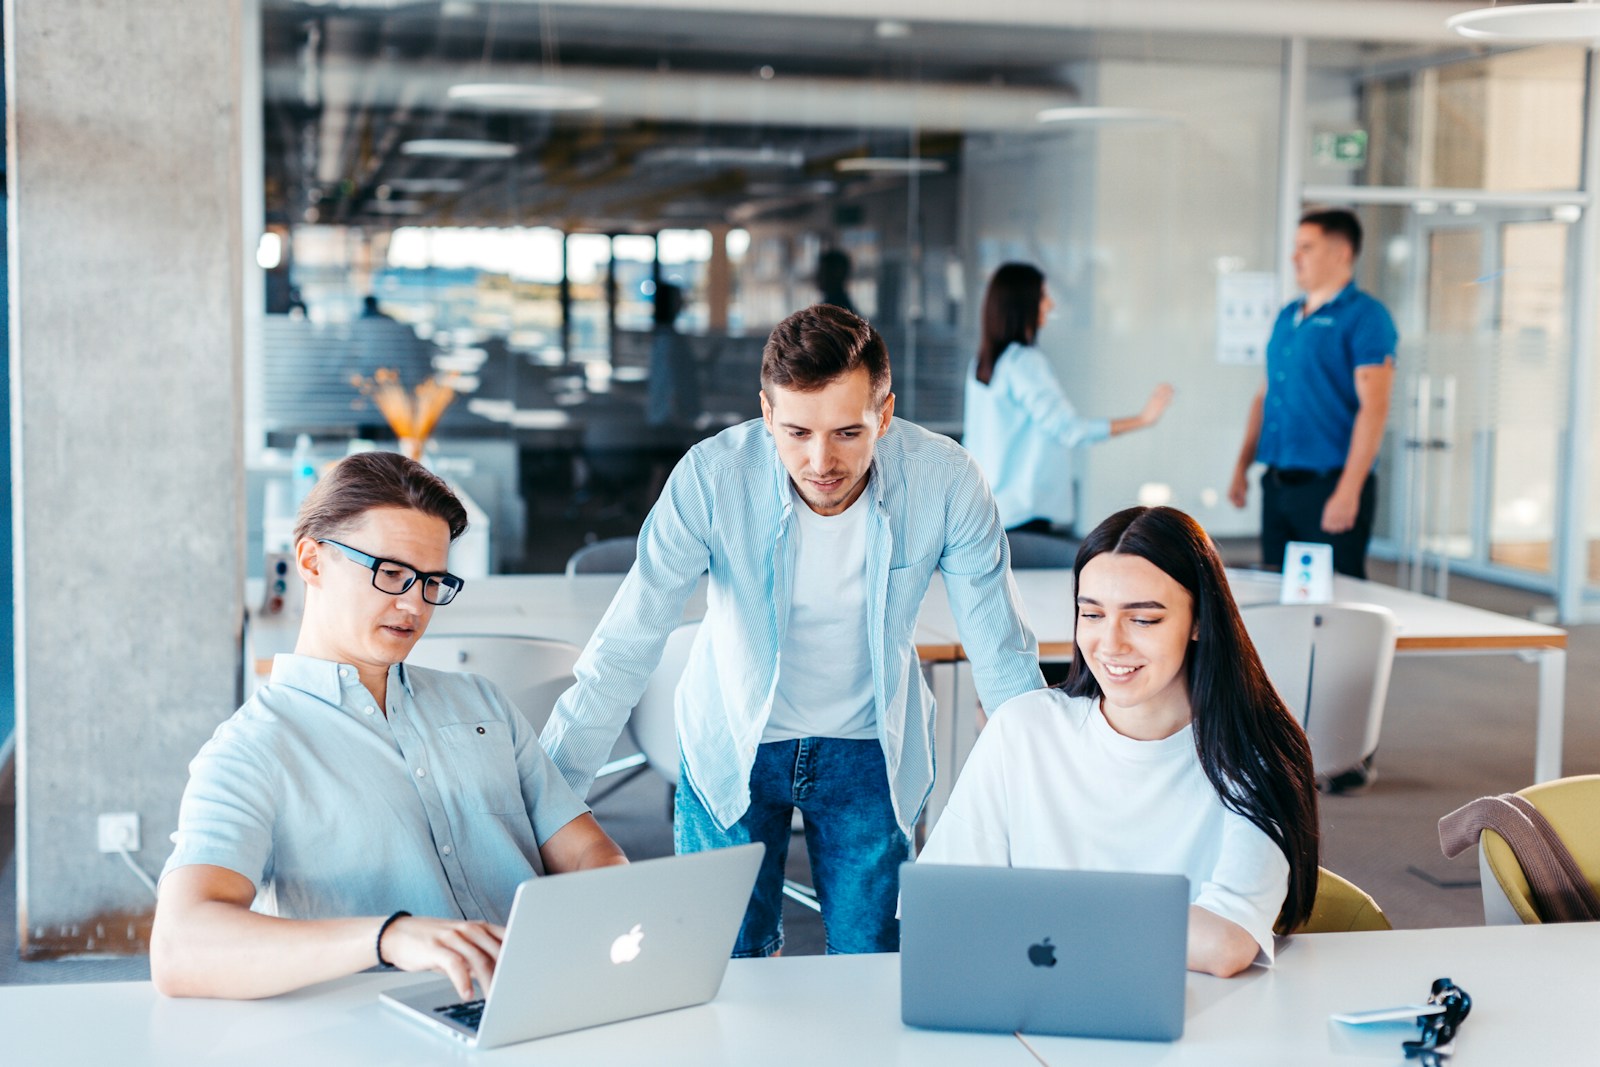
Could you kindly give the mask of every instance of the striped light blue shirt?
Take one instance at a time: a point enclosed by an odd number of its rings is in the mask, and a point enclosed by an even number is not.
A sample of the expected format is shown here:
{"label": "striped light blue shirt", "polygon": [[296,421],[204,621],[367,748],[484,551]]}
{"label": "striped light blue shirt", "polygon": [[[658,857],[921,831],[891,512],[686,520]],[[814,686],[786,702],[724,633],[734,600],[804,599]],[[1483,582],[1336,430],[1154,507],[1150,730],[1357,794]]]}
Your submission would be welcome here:
{"label": "striped light blue shirt", "polygon": [[[575,667],[576,684],[561,697],[540,740],[576,794],[584,795],[660,659],[663,647],[700,577],[709,572],[707,613],[676,694],[676,729],[699,798],[725,827],[737,822],[749,805],[749,776],[773,701],[795,570],[795,505],[787,472],[762,421],[754,419],[695,446],[674,471],[640,533],[638,558]],[[897,419],[878,442],[864,499],[870,503],[866,567],[869,653],[878,736],[884,751],[897,817],[908,833],[934,783],[933,702],[916,657],[914,635],[918,611],[935,570],[941,570],[980,698],[989,707],[1043,685],[1035,638],[1021,618],[999,518],[981,474],[969,455],[949,439]]]}
{"label": "striped light blue shirt", "polygon": [[587,808],[555,773],[526,718],[488,681],[476,675],[396,665],[389,667],[386,708],[380,710],[351,665],[282,653],[274,659],[272,679],[217,729],[192,762],[165,874],[190,864],[214,865],[240,873],[258,888],[252,910],[289,919],[387,915],[401,909],[432,917],[506,922],[517,885],[534,876],[539,847]]}
{"label": "striped light blue shirt", "polygon": [[1039,518],[1066,525],[1074,522],[1072,486],[1074,446],[1107,440],[1111,431],[1109,419],[1080,417],[1062,389],[1044,354],[1035,347],[1013,343],[1002,353],[987,384],[978,381],[971,366],[966,378],[963,442],[991,483],[1003,526],[1010,528]]}

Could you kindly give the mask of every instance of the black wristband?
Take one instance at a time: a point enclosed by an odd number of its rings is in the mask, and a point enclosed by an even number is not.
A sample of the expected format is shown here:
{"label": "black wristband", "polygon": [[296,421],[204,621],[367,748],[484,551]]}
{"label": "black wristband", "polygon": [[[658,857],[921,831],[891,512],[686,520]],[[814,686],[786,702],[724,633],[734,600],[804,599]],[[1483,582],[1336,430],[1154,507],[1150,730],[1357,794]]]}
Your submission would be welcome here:
{"label": "black wristband", "polygon": [[382,938],[392,924],[399,919],[412,916],[408,911],[400,910],[387,917],[380,926],[375,939],[375,953],[379,967],[389,967],[393,966],[383,956],[381,946]]}

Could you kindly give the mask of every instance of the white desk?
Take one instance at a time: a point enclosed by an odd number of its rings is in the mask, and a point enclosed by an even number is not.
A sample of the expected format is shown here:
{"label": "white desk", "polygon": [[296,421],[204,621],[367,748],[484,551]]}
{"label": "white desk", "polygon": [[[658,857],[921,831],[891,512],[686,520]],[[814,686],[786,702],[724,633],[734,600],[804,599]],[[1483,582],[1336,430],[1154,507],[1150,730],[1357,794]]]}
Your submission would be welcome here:
{"label": "white desk", "polygon": [[[600,574],[570,576],[542,574],[538,575],[500,575],[469,581],[457,601],[435,610],[427,632],[431,634],[484,634],[540,637],[564,641],[583,647],[599,623],[624,577]],[[251,652],[258,675],[270,674],[270,657],[276,652],[291,649],[299,620],[282,617],[252,618]],[[960,655],[953,626],[919,622],[916,638],[919,655],[924,662],[951,662]],[[683,620],[690,621],[704,617],[707,585],[703,579],[686,604]]]}
{"label": "white desk", "polygon": [[[1335,576],[1336,600],[1381,604],[1395,613],[1399,628],[1397,654],[1458,655],[1515,654],[1539,666],[1534,781],[1560,777],[1567,636],[1564,630],[1366,581]],[[545,637],[585,645],[623,579],[618,575],[502,575],[469,582],[459,601],[435,611],[429,632],[440,634],[500,634]],[[914,640],[939,708],[936,758],[938,773],[926,815],[932,826],[976,737],[976,697],[942,579],[935,576],[920,614]],[[1026,618],[1038,636],[1043,660],[1071,659],[1074,614],[1071,570],[1019,570],[1015,575]],[[271,654],[293,647],[294,622],[279,618],[252,620],[251,646],[258,678],[269,674]],[[1277,602],[1279,576],[1249,571],[1229,571],[1230,585],[1240,605]],[[685,620],[700,618],[706,609],[704,580],[686,605]]]}
{"label": "white desk", "polygon": [[[572,1064],[751,1065],[1038,1065],[1032,1055],[1011,1036],[947,1033],[907,1029],[899,1020],[898,955],[733,961],[719,998],[704,1006],[475,1054],[409,1023],[377,1004],[378,990],[418,979],[405,974],[361,975],[268,1001],[165,1001],[149,983],[0,987],[0,1031],[6,1064],[228,1065],[232,1067],[317,1067],[324,1064]],[[1256,1065],[1400,1062],[1397,1037],[1385,1061],[1336,1055],[1330,1012],[1408,1003],[1425,996],[1432,979],[1448,975],[1471,994],[1475,1003],[1458,1039],[1452,1066],[1594,1063],[1591,1017],[1600,980],[1600,923],[1557,927],[1505,927],[1303,936],[1284,946],[1277,967],[1230,980],[1188,975],[1186,1036],[1172,1044],[1029,1037],[1046,1064]]]}
{"label": "white desk", "polygon": [[[540,637],[584,646],[601,620],[622,581],[622,575],[499,575],[468,582],[457,601],[435,610],[427,632],[438,635],[499,635]],[[952,622],[932,622],[920,619],[915,635],[918,652],[938,708],[951,709],[959,704],[957,662],[961,653]],[[246,683],[260,684],[270,677],[272,655],[293,649],[299,620],[288,616],[251,617],[249,652],[252,675]],[[703,579],[685,606],[685,622],[704,617],[707,581]],[[946,767],[945,740],[940,737],[937,768]],[[941,582],[933,582],[940,596],[929,600],[947,607]],[[259,603],[258,591],[250,590],[250,603]],[[936,797],[942,785],[935,783]]]}
{"label": "white desk", "polygon": [[[1538,666],[1538,690],[1535,735],[1534,781],[1560,778],[1567,637],[1565,630],[1363,580],[1334,576],[1335,601],[1379,604],[1395,613],[1399,631],[1396,650],[1398,655],[1461,655],[1514,654]],[[1071,569],[1015,571],[1026,617],[1038,638],[1043,660],[1070,660],[1075,612]],[[958,646],[950,728],[941,730],[940,765],[959,771],[976,733],[971,675]],[[1263,572],[1229,570],[1228,575],[1233,594],[1240,606],[1278,602],[1280,576]],[[954,634],[954,622],[942,582],[933,583],[919,620],[930,633]],[[929,808],[936,813],[947,796],[950,779],[942,774]]]}
{"label": "white desk", "polygon": [[1524,1064],[1573,1065],[1595,1063],[1594,1041],[1580,1021],[1593,1016],[1595,991],[1600,986],[1600,923],[1562,926],[1490,927],[1299,936],[1283,948],[1274,969],[1226,981],[1189,975],[1185,1036],[1162,1055],[1155,1048],[1119,1042],[1028,1038],[1049,1064],[1215,1064],[1242,1065],[1403,1063],[1397,1040],[1376,1046],[1385,1058],[1351,1055],[1349,1029],[1326,1021],[1330,1013],[1423,1001],[1434,978],[1449,976],[1473,997],[1473,1007],[1457,1039],[1451,1067]]}

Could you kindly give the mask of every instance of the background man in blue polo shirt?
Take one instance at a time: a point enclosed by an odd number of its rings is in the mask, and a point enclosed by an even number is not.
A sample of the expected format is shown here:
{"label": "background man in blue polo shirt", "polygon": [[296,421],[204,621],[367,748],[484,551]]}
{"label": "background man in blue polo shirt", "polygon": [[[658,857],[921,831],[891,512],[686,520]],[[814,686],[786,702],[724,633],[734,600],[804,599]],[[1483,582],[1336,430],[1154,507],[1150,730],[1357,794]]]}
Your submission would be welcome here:
{"label": "background man in blue polo shirt", "polygon": [[1302,295],[1285,307],[1276,319],[1267,350],[1267,376],[1252,403],[1229,494],[1235,507],[1245,507],[1251,461],[1264,463],[1261,546],[1263,565],[1281,568],[1287,541],[1323,542],[1332,545],[1335,571],[1363,579],[1376,502],[1375,464],[1389,408],[1397,335],[1392,319],[1381,303],[1353,285],[1353,266],[1361,245],[1361,226],[1352,212],[1336,209],[1305,213],[1297,230],[1293,262]]}

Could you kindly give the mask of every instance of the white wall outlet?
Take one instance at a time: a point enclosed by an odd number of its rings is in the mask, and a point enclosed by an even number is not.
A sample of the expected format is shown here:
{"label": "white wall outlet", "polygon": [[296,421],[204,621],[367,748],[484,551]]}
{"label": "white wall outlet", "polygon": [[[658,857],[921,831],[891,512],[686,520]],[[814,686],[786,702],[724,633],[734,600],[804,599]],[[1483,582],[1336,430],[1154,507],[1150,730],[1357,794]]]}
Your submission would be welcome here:
{"label": "white wall outlet", "polygon": [[115,853],[121,850],[137,852],[140,848],[139,814],[131,812],[103,813],[98,816],[98,850],[103,853]]}

